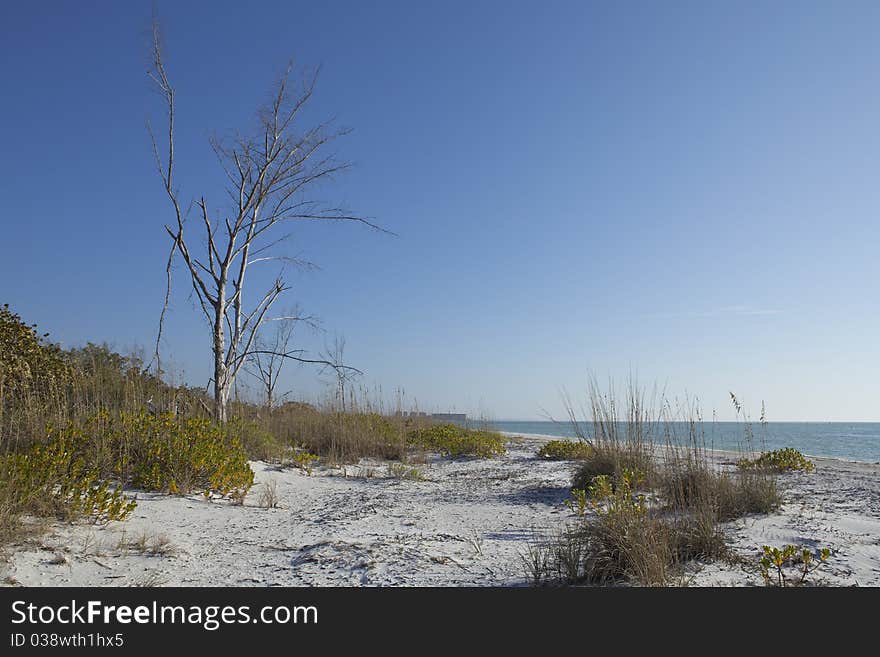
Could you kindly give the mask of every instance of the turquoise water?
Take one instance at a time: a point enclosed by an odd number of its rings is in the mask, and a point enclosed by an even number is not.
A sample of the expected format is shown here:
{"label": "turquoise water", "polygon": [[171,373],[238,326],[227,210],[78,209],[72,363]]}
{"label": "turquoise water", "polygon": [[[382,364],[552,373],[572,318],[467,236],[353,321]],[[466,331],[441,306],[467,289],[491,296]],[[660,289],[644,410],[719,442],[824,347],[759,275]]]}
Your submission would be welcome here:
{"label": "turquoise water", "polygon": [[[817,423],[771,422],[763,426],[759,424],[751,425],[754,436],[753,448],[759,450],[770,450],[788,447],[793,447],[808,455],[833,457],[875,463],[880,462],[880,423],[847,423],[843,422]],[[706,446],[717,449],[737,450],[746,446],[744,423],[730,422],[705,422],[702,427]],[[566,437],[575,437],[570,423],[542,421],[496,421],[491,423],[496,430],[517,433],[539,434]],[[672,428],[676,435],[687,436],[685,423],[673,423]],[[591,434],[591,423],[582,423],[587,435]]]}

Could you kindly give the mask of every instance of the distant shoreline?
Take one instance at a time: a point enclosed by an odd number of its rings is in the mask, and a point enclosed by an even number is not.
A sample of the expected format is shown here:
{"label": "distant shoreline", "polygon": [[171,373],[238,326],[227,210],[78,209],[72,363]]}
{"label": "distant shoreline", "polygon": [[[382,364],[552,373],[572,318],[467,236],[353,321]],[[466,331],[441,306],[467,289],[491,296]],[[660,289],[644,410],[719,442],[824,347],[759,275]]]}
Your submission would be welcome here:
{"label": "distant shoreline", "polygon": [[[874,461],[804,452],[809,458],[831,463],[867,465],[870,466],[876,466],[880,465],[880,461]],[[525,438],[545,441],[565,439],[573,440],[577,437],[558,435],[514,432],[506,431],[498,431],[503,435],[510,437],[521,437]],[[754,454],[760,452],[760,450],[742,451],[709,447],[706,447],[707,451],[716,456],[726,458],[738,458],[744,454]],[[658,447],[665,447],[664,443],[654,443]]]}

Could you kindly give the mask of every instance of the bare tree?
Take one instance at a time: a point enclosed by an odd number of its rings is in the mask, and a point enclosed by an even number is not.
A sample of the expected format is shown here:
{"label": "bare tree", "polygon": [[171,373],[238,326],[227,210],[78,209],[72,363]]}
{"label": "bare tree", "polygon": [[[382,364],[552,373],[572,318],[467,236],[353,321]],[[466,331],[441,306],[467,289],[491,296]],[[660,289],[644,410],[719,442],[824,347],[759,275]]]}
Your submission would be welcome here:
{"label": "bare tree", "polygon": [[346,341],[344,336],[335,336],[333,345],[325,347],[325,352],[321,355],[324,362],[321,373],[331,370],[335,379],[335,393],[343,412],[346,412],[346,392],[353,381],[364,373],[359,370],[344,365],[344,356]]}
{"label": "bare tree", "polygon": [[[166,272],[170,291],[171,267],[176,255],[184,262],[198,304],[212,330],[214,416],[218,421],[225,422],[230,391],[244,363],[254,355],[262,354],[338,368],[345,365],[306,357],[302,351],[280,351],[256,348],[255,340],[274,303],[288,288],[282,276],[284,264],[299,262],[273,250],[290,235],[278,232],[280,225],[299,220],[344,221],[360,223],[383,232],[388,232],[368,220],[341,208],[325,205],[309,196],[315,187],[351,166],[326,153],[328,145],[347,131],[333,129],[331,120],[301,130],[299,126],[300,112],[313,96],[318,71],[303,75],[302,85],[294,91],[290,80],[292,68],[288,67],[278,82],[269,104],[258,111],[258,129],[250,136],[237,136],[228,140],[212,138],[211,144],[225,176],[227,205],[210,206],[204,195],[195,200],[202,238],[193,240],[187,229],[187,213],[182,210],[175,178],[175,94],[164,64],[158,23],[154,20],[150,76],[166,103],[168,126],[162,152],[154,131],[150,130],[156,164],[173,211],[174,223],[164,226],[172,242]],[[282,268],[272,285],[246,301],[248,275],[252,265],[270,261],[281,262]],[[156,361],[170,294],[166,293],[157,336]]]}
{"label": "bare tree", "polygon": [[305,323],[315,329],[317,326],[315,317],[301,315],[298,309],[294,309],[285,316],[274,321],[274,329],[269,336],[267,330],[261,331],[254,343],[256,348],[248,360],[245,370],[252,376],[259,381],[266,400],[267,408],[272,409],[277,401],[276,394],[277,385],[283,368],[288,359],[285,355],[296,352],[291,347],[291,342],[294,330],[298,323]]}

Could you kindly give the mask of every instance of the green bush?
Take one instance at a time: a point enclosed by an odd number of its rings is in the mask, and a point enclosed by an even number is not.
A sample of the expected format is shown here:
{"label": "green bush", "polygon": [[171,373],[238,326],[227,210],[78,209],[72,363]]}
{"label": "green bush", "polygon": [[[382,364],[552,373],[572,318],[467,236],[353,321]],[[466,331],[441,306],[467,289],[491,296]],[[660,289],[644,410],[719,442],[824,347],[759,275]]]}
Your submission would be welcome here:
{"label": "green bush", "polygon": [[38,390],[57,387],[70,377],[70,369],[60,348],[46,341],[48,333],[40,335],[36,329],[36,325],[26,325],[19,316],[10,310],[7,303],[0,307],[0,400],[28,390]]}
{"label": "green bush", "polygon": [[156,416],[146,413],[113,415],[103,411],[79,423],[72,422],[60,430],[49,429],[46,439],[29,447],[0,456],[0,538],[15,536],[22,514],[71,520],[84,517],[95,522],[125,519],[135,507],[135,502],[126,498],[120,490],[125,486],[177,494],[201,491],[207,496],[215,494],[241,500],[252,485],[254,477],[240,440],[226,429],[204,418],[179,418],[170,414]]}
{"label": "green bush", "polygon": [[411,430],[408,436],[408,443],[411,447],[415,447],[453,457],[464,456],[474,456],[482,458],[488,458],[506,453],[505,438],[501,433],[489,431],[466,429],[454,424],[438,424]]}
{"label": "green bush", "polygon": [[589,458],[593,453],[594,450],[585,442],[581,441],[563,440],[551,440],[542,446],[536,455],[540,458],[550,460],[580,460]]}
{"label": "green bush", "polygon": [[785,448],[778,450],[765,452],[755,459],[740,459],[737,466],[741,469],[771,470],[780,473],[792,471],[801,471],[810,472],[815,469],[815,464],[810,461],[799,451],[793,448]]}
{"label": "green bush", "polygon": [[243,496],[253,483],[253,474],[240,440],[227,429],[205,418],[182,418],[169,414],[155,416],[145,412],[135,414],[121,413],[118,417],[102,411],[82,423],[71,423],[57,434],[84,462],[93,464],[101,476],[114,479],[125,485],[152,491],[162,491],[174,494],[186,494],[194,491],[236,497]]}
{"label": "green bush", "polygon": [[8,454],[0,459],[0,489],[5,490],[4,501],[18,514],[30,514],[40,516],[53,516],[67,520],[85,517],[95,522],[125,519],[137,505],[134,501],[128,499],[105,478],[79,452],[74,438],[68,434],[62,433],[51,437],[46,444],[33,446],[25,451]]}
{"label": "green bush", "polygon": [[156,416],[143,413],[136,415],[123,414],[120,424],[121,433],[117,434],[122,442],[131,441],[131,448],[119,465],[128,471],[128,479],[133,486],[150,490],[162,490],[174,493],[186,494],[200,489],[207,496],[215,492],[222,496],[243,497],[253,484],[254,474],[247,461],[247,456],[239,438],[229,434],[225,428],[205,418],[178,418],[170,414]]}

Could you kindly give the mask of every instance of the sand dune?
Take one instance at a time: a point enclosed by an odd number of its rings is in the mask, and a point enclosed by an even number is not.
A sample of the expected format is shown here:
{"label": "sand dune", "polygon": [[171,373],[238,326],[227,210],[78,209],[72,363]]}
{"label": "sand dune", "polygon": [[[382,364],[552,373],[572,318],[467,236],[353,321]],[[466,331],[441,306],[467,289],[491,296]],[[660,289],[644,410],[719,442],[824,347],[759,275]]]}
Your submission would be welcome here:
{"label": "sand dune", "polygon": [[[574,519],[565,504],[573,463],[540,461],[533,456],[544,437],[527,436],[513,441],[506,456],[488,460],[449,460],[434,458],[420,466],[424,481],[389,476],[387,463],[366,461],[343,468],[320,467],[310,476],[299,470],[278,471],[263,462],[253,462],[257,483],[240,507],[221,501],[138,493],[138,506],[130,521],[99,527],[56,523],[38,545],[19,546],[0,568],[7,584],[70,586],[190,585],[201,586],[506,586],[527,584],[522,558],[531,542],[545,539]],[[812,579],[832,585],[880,585],[880,466],[818,458],[815,473],[780,476],[786,503],[775,515],[742,519],[725,526],[733,548],[750,559],[756,558],[761,545],[790,543],[832,549],[832,560]],[[759,576],[734,565],[693,564],[683,581],[697,585],[745,585],[762,583]],[[275,481],[280,508],[266,509],[259,506],[262,488]]]}

